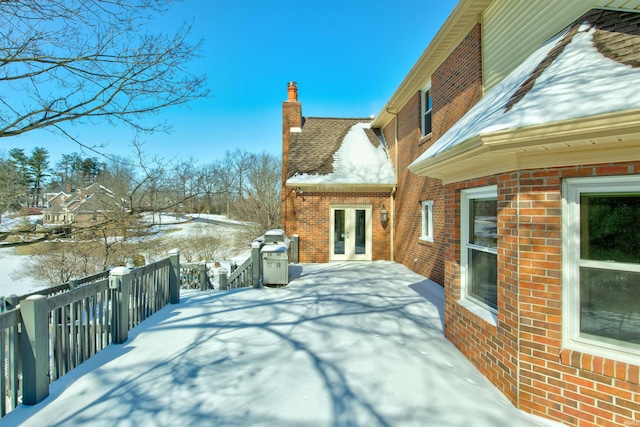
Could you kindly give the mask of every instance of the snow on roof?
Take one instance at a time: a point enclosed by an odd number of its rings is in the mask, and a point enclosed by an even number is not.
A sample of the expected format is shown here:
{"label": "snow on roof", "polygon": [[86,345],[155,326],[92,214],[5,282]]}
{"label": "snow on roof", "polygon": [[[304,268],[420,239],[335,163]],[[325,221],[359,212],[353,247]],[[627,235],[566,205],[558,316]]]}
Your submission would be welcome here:
{"label": "snow on roof", "polygon": [[359,123],[352,126],[342,141],[340,147],[333,156],[333,172],[325,175],[313,174],[297,174],[288,179],[288,183],[295,184],[395,184],[396,180],[392,164],[382,144],[377,147],[373,146],[364,130],[370,128],[370,123]]}
{"label": "snow on roof", "polygon": [[512,97],[553,49],[567,35],[568,29],[552,38],[535,52],[489,93],[415,161],[413,165],[442,153],[476,136],[499,131],[510,130],[631,109],[640,108],[640,91],[636,90],[640,85],[640,69],[620,63],[606,57],[598,51],[593,42],[594,28],[586,23],[581,25],[575,35],[560,54],[537,78],[533,87],[511,109],[507,108],[512,101]]}

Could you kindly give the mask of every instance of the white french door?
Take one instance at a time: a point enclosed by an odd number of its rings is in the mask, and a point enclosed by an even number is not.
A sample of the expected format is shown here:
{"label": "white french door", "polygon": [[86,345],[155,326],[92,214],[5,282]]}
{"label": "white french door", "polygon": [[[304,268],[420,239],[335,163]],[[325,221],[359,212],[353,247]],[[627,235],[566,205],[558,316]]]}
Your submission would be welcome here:
{"label": "white french door", "polygon": [[332,261],[343,260],[372,260],[372,243],[371,234],[372,230],[371,215],[372,210],[371,206],[353,205],[339,205],[330,207],[330,258]]}

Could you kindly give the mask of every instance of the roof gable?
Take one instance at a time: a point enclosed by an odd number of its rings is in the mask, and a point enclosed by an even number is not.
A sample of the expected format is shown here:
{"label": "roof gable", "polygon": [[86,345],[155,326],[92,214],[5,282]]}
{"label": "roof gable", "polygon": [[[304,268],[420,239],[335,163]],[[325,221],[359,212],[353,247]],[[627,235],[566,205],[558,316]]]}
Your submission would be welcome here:
{"label": "roof gable", "polygon": [[390,160],[381,141],[370,127],[370,119],[305,118],[301,129],[291,133],[290,139],[287,184],[395,184],[395,174]]}
{"label": "roof gable", "polygon": [[[424,164],[436,162],[438,157],[456,147],[456,153],[462,152],[465,142],[497,132],[550,124],[640,108],[640,92],[628,89],[640,86],[640,68],[636,68],[640,58],[640,14],[600,10],[592,10],[565,30],[551,39],[535,52],[490,92],[409,167],[413,172],[424,168]],[[480,143],[476,141],[471,148],[477,148]]]}
{"label": "roof gable", "polygon": [[371,120],[362,119],[318,118],[309,117],[303,119],[303,126],[297,131],[293,131],[290,136],[288,178],[298,174],[325,175],[333,172],[333,155],[338,149],[342,140],[353,125]]}

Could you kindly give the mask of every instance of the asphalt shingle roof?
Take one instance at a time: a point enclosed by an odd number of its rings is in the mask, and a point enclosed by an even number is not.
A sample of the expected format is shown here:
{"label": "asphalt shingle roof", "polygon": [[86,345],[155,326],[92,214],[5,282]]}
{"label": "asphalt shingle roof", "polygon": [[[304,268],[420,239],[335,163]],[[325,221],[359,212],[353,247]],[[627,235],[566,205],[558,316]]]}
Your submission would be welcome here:
{"label": "asphalt shingle roof", "polygon": [[[292,132],[290,138],[288,170],[287,179],[297,174],[320,175],[326,175],[333,172],[334,155],[339,148],[348,131],[355,125],[359,123],[370,123],[372,119],[344,118],[319,118],[309,117],[303,119],[303,125],[300,132]],[[375,147],[380,146],[380,141],[372,129],[364,129],[371,143]]]}

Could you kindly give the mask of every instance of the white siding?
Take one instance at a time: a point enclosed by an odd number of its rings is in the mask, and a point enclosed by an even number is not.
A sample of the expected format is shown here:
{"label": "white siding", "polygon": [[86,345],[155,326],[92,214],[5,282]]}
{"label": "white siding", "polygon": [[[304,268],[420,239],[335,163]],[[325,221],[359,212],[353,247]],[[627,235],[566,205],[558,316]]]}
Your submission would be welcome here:
{"label": "white siding", "polygon": [[482,16],[483,50],[483,81],[485,92],[493,87],[507,75],[520,63],[549,38],[563,29],[592,8],[601,8],[640,11],[640,0],[495,0]]}

